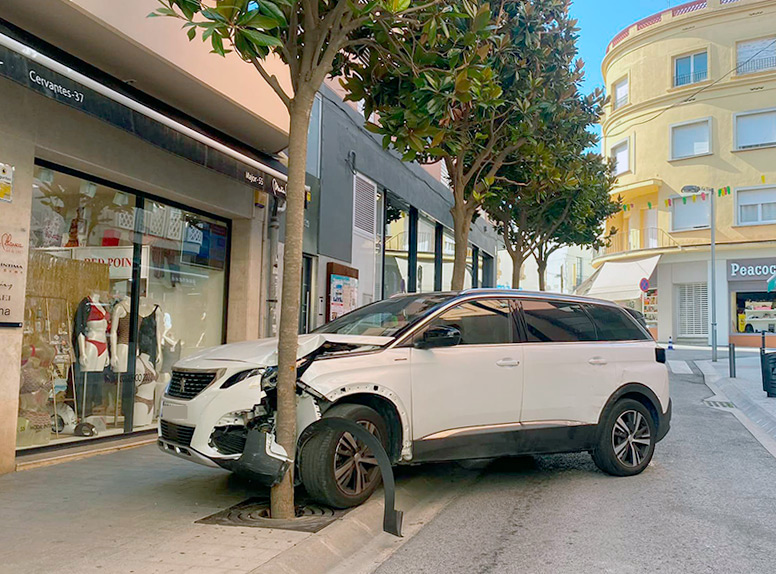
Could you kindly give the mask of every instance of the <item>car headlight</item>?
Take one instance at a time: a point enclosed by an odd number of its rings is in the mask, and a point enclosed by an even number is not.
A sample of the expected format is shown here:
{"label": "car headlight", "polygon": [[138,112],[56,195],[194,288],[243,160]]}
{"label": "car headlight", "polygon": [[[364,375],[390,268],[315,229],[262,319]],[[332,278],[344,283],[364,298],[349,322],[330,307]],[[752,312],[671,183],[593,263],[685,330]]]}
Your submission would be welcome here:
{"label": "car headlight", "polygon": [[248,378],[261,375],[265,370],[260,368],[256,368],[237,373],[228,378],[220,387],[222,389],[226,389],[231,387],[239,383]]}
{"label": "car headlight", "polygon": [[266,391],[273,389],[277,386],[278,370],[277,366],[272,366],[264,370],[262,377],[261,384],[262,390]]}

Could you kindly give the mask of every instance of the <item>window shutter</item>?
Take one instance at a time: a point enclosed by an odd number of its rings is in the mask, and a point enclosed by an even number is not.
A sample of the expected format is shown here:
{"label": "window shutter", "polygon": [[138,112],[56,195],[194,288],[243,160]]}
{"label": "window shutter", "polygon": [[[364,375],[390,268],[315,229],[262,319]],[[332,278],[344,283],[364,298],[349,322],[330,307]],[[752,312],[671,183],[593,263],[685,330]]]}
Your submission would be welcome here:
{"label": "window shutter", "polygon": [[629,142],[624,142],[612,148],[611,152],[611,156],[615,158],[616,164],[615,170],[617,175],[626,172],[630,170],[629,159]]}
{"label": "window shutter", "polygon": [[776,111],[764,112],[744,115],[736,117],[737,143],[738,149],[744,149],[753,148],[776,144]]}
{"label": "window shutter", "polygon": [[752,73],[776,67],[776,44],[774,43],[775,37],[742,42],[737,45],[737,74],[743,74]]}
{"label": "window shutter", "polygon": [[679,336],[708,336],[708,288],[706,283],[679,284]]}
{"label": "window shutter", "polygon": [[695,123],[677,126],[672,129],[672,153],[673,159],[677,159],[710,153],[710,142],[709,123],[705,121]]}
{"label": "window shutter", "polygon": [[375,235],[376,201],[377,187],[375,183],[357,173],[354,179],[354,229],[359,231],[371,237]]}
{"label": "window shutter", "polygon": [[673,223],[672,227],[675,231],[710,227],[710,201],[692,201],[692,196],[688,196],[685,203],[683,197],[676,197],[672,202],[672,209]]}

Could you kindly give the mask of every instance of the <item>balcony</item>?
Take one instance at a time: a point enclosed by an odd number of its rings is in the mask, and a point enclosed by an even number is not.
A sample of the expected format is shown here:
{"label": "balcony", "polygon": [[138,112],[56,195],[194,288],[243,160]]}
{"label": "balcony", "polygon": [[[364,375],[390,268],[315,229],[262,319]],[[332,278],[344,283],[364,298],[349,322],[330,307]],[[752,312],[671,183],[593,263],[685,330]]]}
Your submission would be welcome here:
{"label": "balcony", "polygon": [[776,56],[772,57],[765,57],[751,60],[738,65],[736,71],[738,75],[744,75],[773,70],[776,70]]}
{"label": "balcony", "polygon": [[667,232],[661,228],[653,227],[649,228],[619,231],[612,236],[609,245],[595,251],[595,258],[608,256],[630,252],[654,249],[679,248],[680,244]]}
{"label": "balcony", "polygon": [[702,70],[694,73],[688,74],[678,75],[674,77],[674,87],[679,87],[696,83],[702,82],[708,79],[708,74],[707,70]]}

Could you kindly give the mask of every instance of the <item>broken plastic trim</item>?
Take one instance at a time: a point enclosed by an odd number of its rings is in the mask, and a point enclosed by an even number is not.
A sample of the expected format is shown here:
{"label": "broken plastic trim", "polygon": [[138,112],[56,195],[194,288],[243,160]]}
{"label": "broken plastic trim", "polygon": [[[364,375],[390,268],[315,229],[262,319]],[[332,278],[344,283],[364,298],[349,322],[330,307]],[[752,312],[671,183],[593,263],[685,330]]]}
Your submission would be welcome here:
{"label": "broken plastic trim", "polygon": [[284,448],[275,442],[274,436],[257,429],[248,430],[245,447],[242,455],[235,463],[236,468],[250,472],[260,483],[270,487],[278,484],[290,466],[291,461]]}
{"label": "broken plastic trim", "polygon": [[378,462],[383,481],[384,499],[384,508],[383,527],[384,531],[398,537],[402,537],[401,533],[403,516],[403,512],[395,509],[395,482],[391,462],[381,442],[362,426],[353,421],[338,417],[327,417],[319,420],[309,426],[304,430],[300,443],[304,442],[317,432],[327,428],[343,432],[349,432],[364,443],[374,454]]}

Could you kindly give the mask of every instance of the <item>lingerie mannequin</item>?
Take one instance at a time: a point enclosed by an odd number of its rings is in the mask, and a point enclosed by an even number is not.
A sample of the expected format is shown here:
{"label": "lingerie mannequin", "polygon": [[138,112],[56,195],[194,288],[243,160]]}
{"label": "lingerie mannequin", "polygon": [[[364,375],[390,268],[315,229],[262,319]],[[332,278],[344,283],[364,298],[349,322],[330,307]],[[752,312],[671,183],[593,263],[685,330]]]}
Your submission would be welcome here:
{"label": "lingerie mannequin", "polygon": [[111,352],[111,364],[112,370],[116,373],[126,373],[128,365],[129,343],[130,328],[129,330],[131,302],[130,297],[125,296],[116,304],[113,311],[110,334]]}
{"label": "lingerie mannequin", "polygon": [[160,366],[162,358],[162,333],[163,323],[161,309],[159,305],[145,302],[141,304],[138,331],[138,354],[147,354],[156,371]]}
{"label": "lingerie mannequin", "polygon": [[134,405],[133,422],[135,427],[147,426],[153,422],[155,405],[154,400],[154,395],[156,388],[158,374],[148,354],[142,353],[137,357],[136,366],[135,381],[136,381]]}
{"label": "lingerie mannequin", "polygon": [[79,305],[76,313],[73,332],[78,371],[83,377],[84,390],[81,399],[81,418],[85,417],[94,405],[102,403],[102,387],[104,380],[102,373],[109,364],[108,339],[108,313],[101,302],[99,293],[94,292],[88,297],[83,299]]}
{"label": "lingerie mannequin", "polygon": [[162,358],[159,378],[157,379],[155,394],[154,398],[155,402],[155,417],[159,416],[161,409],[161,403],[165,388],[171,379],[172,367],[181,358],[181,348],[182,342],[176,339],[172,332],[172,321],[169,313],[164,313],[164,329],[162,337]]}

